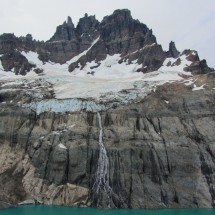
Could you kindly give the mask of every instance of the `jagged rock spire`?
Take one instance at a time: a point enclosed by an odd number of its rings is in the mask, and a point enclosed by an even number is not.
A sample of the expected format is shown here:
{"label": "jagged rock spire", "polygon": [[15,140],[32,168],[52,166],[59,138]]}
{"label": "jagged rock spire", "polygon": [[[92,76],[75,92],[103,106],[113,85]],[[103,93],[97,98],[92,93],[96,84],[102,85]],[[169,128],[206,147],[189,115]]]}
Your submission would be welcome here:
{"label": "jagged rock spire", "polygon": [[50,41],[54,41],[69,40],[75,40],[77,39],[76,36],[74,25],[70,16],[68,16],[67,21],[67,22],[65,21],[62,25],[58,26],[54,35],[50,40]]}
{"label": "jagged rock spire", "polygon": [[170,57],[174,58],[178,58],[180,53],[177,49],[174,42],[172,40],[169,44],[169,51],[167,53],[167,57],[172,58]]}
{"label": "jagged rock spire", "polygon": [[93,34],[97,29],[98,31],[99,22],[100,21],[96,20],[95,16],[89,16],[87,15],[89,14],[85,13],[84,17],[80,18],[76,29],[79,34],[82,35],[84,33],[88,33],[89,35]]}
{"label": "jagged rock spire", "polygon": [[73,28],[74,28],[74,25],[70,16],[68,16],[67,21],[67,25]]}

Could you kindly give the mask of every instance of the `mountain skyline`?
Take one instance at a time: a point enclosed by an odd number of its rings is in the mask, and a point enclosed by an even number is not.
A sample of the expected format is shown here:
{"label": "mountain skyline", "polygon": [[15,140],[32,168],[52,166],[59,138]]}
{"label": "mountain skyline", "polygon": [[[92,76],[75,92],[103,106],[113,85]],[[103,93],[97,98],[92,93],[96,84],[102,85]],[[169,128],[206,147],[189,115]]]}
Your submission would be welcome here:
{"label": "mountain skyline", "polygon": [[1,20],[0,27],[0,34],[5,33],[14,33],[18,36],[25,36],[28,32],[36,39],[45,41],[51,38],[57,26],[66,20],[67,16],[71,16],[73,23],[76,25],[80,17],[83,17],[86,12],[90,15],[95,15],[98,20],[101,21],[103,16],[112,13],[115,9],[128,8],[131,12],[134,18],[139,20],[149,27],[157,37],[158,43],[162,45],[165,50],[168,50],[168,45],[171,40],[175,41],[179,51],[184,50],[187,46],[198,51],[201,58],[205,58],[207,61],[209,66],[215,67],[215,61],[213,57],[213,51],[215,48],[215,44],[213,40],[215,36],[215,31],[212,29],[215,24],[215,17],[213,11],[215,3],[209,0],[203,2],[198,0],[196,1],[192,0],[188,2],[184,0],[173,4],[170,0],[159,1],[137,0],[132,1],[132,3],[128,1],[116,1],[103,1],[102,5],[96,0],[90,3],[85,0],[81,0],[77,2],[71,2],[67,0],[57,1],[53,4],[50,0],[33,2],[32,0],[29,1],[23,0],[18,1],[11,0],[1,3],[2,7],[4,10],[0,15]]}

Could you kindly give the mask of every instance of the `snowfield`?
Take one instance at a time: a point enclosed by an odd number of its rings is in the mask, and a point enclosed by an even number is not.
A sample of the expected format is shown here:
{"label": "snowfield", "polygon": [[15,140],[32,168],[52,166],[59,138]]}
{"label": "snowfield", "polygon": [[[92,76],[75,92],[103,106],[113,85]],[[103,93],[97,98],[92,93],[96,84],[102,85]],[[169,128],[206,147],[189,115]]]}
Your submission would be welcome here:
{"label": "snowfield", "polygon": [[[90,69],[97,64],[93,60],[91,63],[87,63],[85,67],[81,70],[76,68],[72,73],[68,72],[68,63],[62,65],[58,64],[49,63],[43,64],[38,58],[38,54],[30,52],[24,54],[28,60],[36,64],[40,68],[44,69],[44,75],[39,77],[42,79],[53,84],[55,95],[57,99],[84,98],[94,98],[99,99],[103,95],[107,93],[116,93],[122,90],[133,89],[138,81],[142,83],[147,82],[147,87],[162,84],[168,82],[182,80],[181,74],[191,75],[190,73],[182,71],[183,65],[172,67],[165,66],[167,65],[165,64],[176,59],[167,59],[162,67],[157,71],[145,74],[136,72],[138,68],[142,67],[136,63],[131,64],[127,64],[127,61],[120,64],[118,62],[120,59],[120,55],[118,54],[112,56],[108,56],[105,60],[100,62],[100,66],[96,68]],[[31,71],[27,76],[19,78],[31,79],[33,74],[35,79],[35,74]],[[92,72],[95,74],[88,74]],[[82,54],[78,55],[82,57]],[[75,57],[77,61],[79,59]],[[73,63],[73,60],[69,61]]]}
{"label": "snowfield", "polygon": [[[142,98],[150,92],[156,90],[156,86],[161,85],[167,82],[171,82],[183,80],[183,75],[190,76],[190,79],[186,85],[193,84],[192,76],[191,73],[182,71],[184,67],[190,65],[191,62],[186,60],[186,55],[180,56],[181,63],[178,66],[174,64],[177,59],[167,58],[164,62],[162,67],[157,71],[144,74],[141,72],[136,72],[142,65],[137,64],[135,61],[130,64],[127,62],[118,63],[121,58],[119,54],[111,56],[108,55],[105,60],[98,62],[93,61],[86,64],[82,70],[77,67],[71,74],[68,70],[68,66],[72,63],[75,62],[81,57],[87,54],[87,53],[97,42],[99,39],[98,37],[92,44],[90,48],[70,60],[64,64],[61,64],[50,62],[43,64],[43,62],[39,60],[38,55],[36,52],[21,53],[27,58],[29,62],[36,64],[37,68],[41,68],[44,70],[43,75],[38,75],[31,71],[26,76],[16,75],[11,72],[4,72],[0,62],[0,82],[4,83],[1,88],[13,89],[14,88],[21,83],[25,83],[26,86],[31,86],[31,90],[33,91],[37,89],[39,84],[46,87],[54,92],[55,98],[47,100],[41,98],[40,101],[36,101],[29,104],[21,104],[25,107],[33,109],[39,114],[45,111],[62,112],[70,111],[73,112],[82,110],[95,111],[99,111],[110,108],[111,104],[117,103],[126,104],[129,102],[135,101],[139,98]],[[197,90],[204,89],[203,86],[199,88],[195,86],[193,90]],[[108,106],[105,102],[110,104]],[[170,64],[173,66],[168,66]]]}

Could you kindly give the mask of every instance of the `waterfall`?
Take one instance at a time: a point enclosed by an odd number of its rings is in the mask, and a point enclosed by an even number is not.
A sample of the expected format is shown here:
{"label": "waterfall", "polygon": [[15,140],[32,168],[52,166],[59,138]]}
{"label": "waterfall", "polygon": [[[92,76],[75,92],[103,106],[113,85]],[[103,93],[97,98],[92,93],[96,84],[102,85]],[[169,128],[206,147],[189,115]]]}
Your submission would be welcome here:
{"label": "waterfall", "polygon": [[96,207],[101,208],[109,208],[111,207],[113,192],[109,184],[109,158],[108,158],[106,149],[103,142],[103,131],[101,117],[100,113],[98,112],[97,114],[99,125],[100,130],[99,135],[99,156],[97,170],[95,178],[95,180],[92,191],[93,191],[93,200]]}

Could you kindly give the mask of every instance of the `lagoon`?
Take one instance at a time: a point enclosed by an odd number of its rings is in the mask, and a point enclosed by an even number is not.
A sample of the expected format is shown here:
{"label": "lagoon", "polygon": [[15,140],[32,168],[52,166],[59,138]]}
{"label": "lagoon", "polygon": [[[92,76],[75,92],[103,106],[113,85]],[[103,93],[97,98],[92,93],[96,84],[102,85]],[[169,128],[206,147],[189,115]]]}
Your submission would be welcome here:
{"label": "lagoon", "polygon": [[12,208],[3,210],[0,211],[0,215],[62,215],[115,215],[215,215],[215,210],[213,209],[192,209],[174,210],[170,209],[160,210],[130,210],[126,209],[108,210],[101,210],[93,208],[78,208],[68,207],[48,206],[44,206],[40,205],[38,206],[21,206],[16,208]]}

